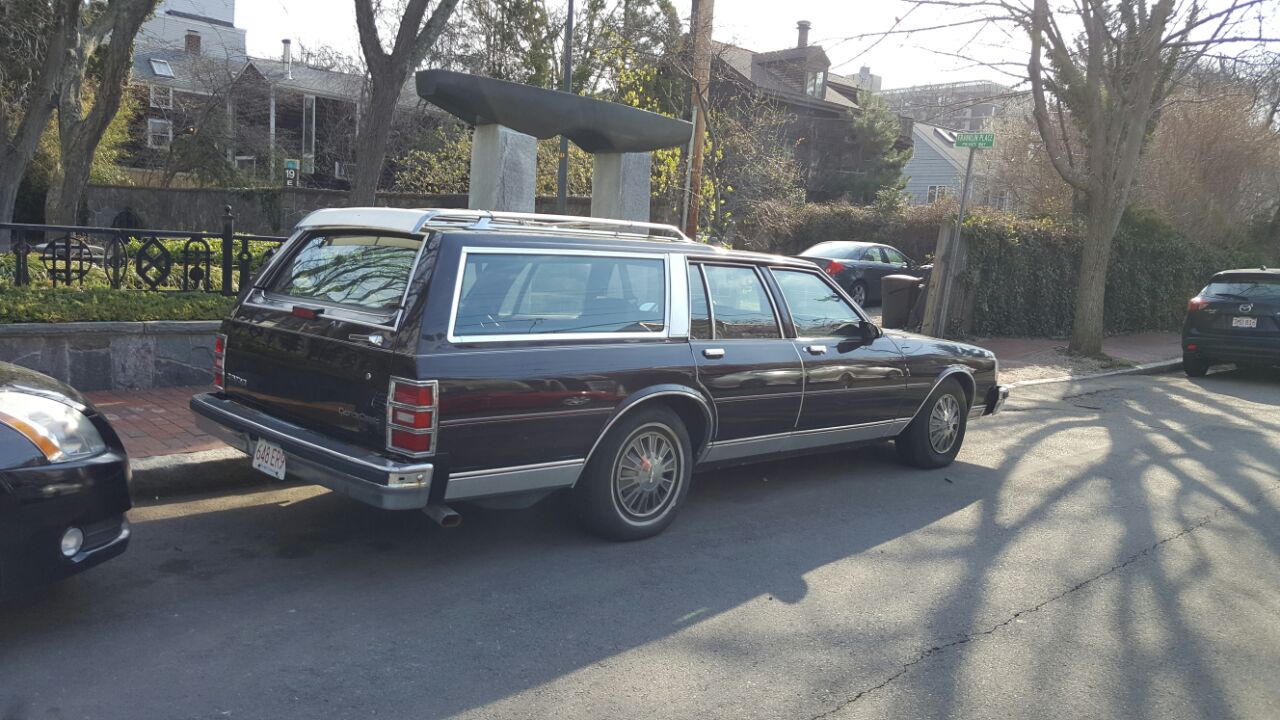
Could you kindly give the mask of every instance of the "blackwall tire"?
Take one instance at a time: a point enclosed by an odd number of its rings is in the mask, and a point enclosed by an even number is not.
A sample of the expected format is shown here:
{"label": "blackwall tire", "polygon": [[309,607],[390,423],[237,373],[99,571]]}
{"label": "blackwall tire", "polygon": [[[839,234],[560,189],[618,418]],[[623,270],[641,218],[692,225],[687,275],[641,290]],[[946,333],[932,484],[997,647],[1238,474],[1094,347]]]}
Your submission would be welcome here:
{"label": "blackwall tire", "polygon": [[949,378],[940,383],[927,400],[917,415],[895,440],[896,449],[900,460],[906,464],[923,469],[932,469],[944,467],[952,463],[960,451],[966,434],[969,404],[966,396],[958,381]]}

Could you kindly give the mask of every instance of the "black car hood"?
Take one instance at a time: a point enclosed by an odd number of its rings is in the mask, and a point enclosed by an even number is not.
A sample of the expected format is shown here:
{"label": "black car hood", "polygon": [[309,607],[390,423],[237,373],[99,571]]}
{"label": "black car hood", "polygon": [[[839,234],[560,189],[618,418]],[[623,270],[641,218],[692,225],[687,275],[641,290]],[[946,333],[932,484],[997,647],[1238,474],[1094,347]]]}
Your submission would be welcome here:
{"label": "black car hood", "polygon": [[44,374],[10,363],[0,362],[0,391],[17,391],[47,397],[83,410],[93,408],[84,396],[72,387]]}

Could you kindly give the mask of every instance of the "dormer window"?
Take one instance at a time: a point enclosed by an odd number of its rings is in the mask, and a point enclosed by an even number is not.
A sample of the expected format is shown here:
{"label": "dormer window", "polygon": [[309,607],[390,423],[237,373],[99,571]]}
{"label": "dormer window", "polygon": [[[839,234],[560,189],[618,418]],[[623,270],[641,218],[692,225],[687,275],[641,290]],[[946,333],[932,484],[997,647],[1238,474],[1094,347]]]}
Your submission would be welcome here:
{"label": "dormer window", "polygon": [[825,95],[825,90],[826,70],[815,71],[806,72],[805,94],[817,98],[823,98]]}
{"label": "dormer window", "polygon": [[173,78],[174,74],[170,63],[166,60],[152,58],[150,62],[152,70],[157,76],[169,78]]}

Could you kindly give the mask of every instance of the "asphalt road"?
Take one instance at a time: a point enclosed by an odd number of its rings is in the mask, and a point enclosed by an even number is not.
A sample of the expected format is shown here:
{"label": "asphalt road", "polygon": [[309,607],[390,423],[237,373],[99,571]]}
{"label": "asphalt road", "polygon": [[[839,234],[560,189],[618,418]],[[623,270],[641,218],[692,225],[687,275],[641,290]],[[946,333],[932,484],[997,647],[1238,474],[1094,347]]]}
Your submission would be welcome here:
{"label": "asphalt road", "polygon": [[180,719],[185,718],[772,718],[1278,718],[1280,702],[1280,376],[1230,372],[1191,382],[1179,376],[1131,377],[1021,389],[1001,416],[975,423],[957,464],[923,473],[896,466],[889,446],[699,475],[678,523],[660,538],[633,544],[599,543],[568,525],[553,502],[524,512],[465,510],[462,528],[441,531],[417,513],[385,514],[313,488],[281,488],[147,505],[134,510],[135,543],[126,556],[49,591],[0,608],[0,718]]}

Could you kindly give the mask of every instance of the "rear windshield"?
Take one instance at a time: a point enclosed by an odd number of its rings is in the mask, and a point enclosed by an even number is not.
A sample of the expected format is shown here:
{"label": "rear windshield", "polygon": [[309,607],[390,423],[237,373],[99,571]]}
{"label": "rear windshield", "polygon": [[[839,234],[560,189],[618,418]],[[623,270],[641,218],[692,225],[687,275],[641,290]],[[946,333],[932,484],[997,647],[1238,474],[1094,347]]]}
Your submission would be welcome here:
{"label": "rear windshield", "polygon": [[1201,293],[1205,296],[1213,296],[1230,299],[1273,301],[1280,301],[1280,278],[1259,278],[1212,282]]}
{"label": "rear windshield", "polygon": [[308,237],[281,268],[269,290],[287,296],[357,307],[364,310],[381,311],[394,311],[401,302],[415,258],[421,245],[421,239],[399,236],[356,234],[321,234]]}
{"label": "rear windshield", "polygon": [[661,258],[487,253],[467,253],[452,334],[459,337],[540,334],[591,333],[659,333],[665,328],[665,264]]}

